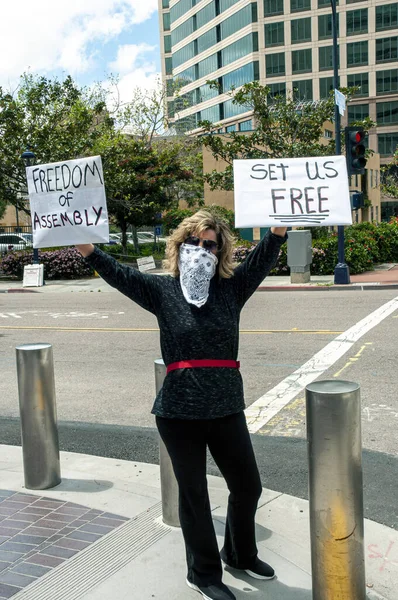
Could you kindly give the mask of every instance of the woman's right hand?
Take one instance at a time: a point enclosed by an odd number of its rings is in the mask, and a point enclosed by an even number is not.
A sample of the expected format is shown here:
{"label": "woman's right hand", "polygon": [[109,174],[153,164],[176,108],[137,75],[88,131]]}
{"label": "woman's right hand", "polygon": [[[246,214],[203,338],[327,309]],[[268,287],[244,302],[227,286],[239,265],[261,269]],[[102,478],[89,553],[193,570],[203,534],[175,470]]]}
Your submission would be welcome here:
{"label": "woman's right hand", "polygon": [[76,245],[77,250],[80,252],[83,257],[88,257],[94,250],[94,245],[92,244],[83,244],[81,245]]}

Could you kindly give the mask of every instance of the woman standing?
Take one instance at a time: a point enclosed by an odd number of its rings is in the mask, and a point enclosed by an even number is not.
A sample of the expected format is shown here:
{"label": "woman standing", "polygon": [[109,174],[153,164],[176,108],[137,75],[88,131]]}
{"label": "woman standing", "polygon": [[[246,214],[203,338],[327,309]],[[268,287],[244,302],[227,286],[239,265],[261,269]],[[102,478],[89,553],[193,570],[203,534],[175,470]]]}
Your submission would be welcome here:
{"label": "woman standing", "polygon": [[[170,276],[145,274],[121,264],[92,245],[77,246],[79,251],[104,280],[156,316],[159,324],[162,356],[167,368],[167,374],[163,387],[156,398],[152,412],[156,417],[156,425],[170,455],[179,488],[179,505],[180,521],[185,543],[188,569],[187,584],[208,600],[230,600],[236,598],[222,582],[222,561],[230,567],[241,570],[258,579],[274,578],[274,569],[258,558],[255,536],[255,515],[262,487],[245,418],[243,388],[238,358],[240,312],[247,301],[276,263],[282,243],[286,240],[286,228],[273,228],[239,266],[233,270],[232,258],[233,238],[226,222],[203,210],[184,220],[167,241],[167,254]],[[226,481],[230,492],[223,549],[219,552],[212,520],[206,480],[206,452],[207,446]]]}

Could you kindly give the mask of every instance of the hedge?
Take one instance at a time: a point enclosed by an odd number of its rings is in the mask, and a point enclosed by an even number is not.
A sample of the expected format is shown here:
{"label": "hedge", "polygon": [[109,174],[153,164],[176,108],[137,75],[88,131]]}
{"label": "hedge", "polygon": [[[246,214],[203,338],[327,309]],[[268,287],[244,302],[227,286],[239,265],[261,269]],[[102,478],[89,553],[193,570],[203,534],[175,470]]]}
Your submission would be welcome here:
{"label": "hedge", "polygon": [[[76,248],[72,247],[63,249],[40,251],[40,261],[44,266],[44,278],[48,280],[57,279],[75,279],[88,277],[94,275],[94,271],[84,260]],[[22,279],[24,266],[33,263],[33,252],[20,252],[9,252],[0,262],[0,267],[5,275],[12,276]]]}
{"label": "hedge", "polygon": [[[398,263],[398,218],[394,218],[388,223],[361,223],[345,228],[345,258],[352,274],[356,274],[373,269],[376,263]],[[44,265],[46,279],[68,279],[88,277],[93,275],[93,270],[87,264],[75,248],[64,248],[55,250],[40,251],[40,260]],[[326,228],[320,238],[312,240],[313,252],[313,260],[310,272],[314,275],[331,275],[338,261],[338,238],[337,233],[328,233],[325,237]],[[0,262],[0,267],[6,275],[15,276],[22,279],[24,265],[32,264],[32,252],[9,252]],[[272,275],[289,275],[289,268],[287,264],[287,244],[283,244],[277,266],[271,271]],[[238,263],[242,261],[255,246],[255,244],[240,240],[234,251],[234,260]],[[164,243],[158,251],[154,251],[153,244],[147,244],[140,247],[143,256],[153,255],[156,260],[164,258]],[[119,257],[122,253],[122,246],[111,245],[102,247],[108,252]],[[128,246],[129,259],[134,259],[134,248]]]}

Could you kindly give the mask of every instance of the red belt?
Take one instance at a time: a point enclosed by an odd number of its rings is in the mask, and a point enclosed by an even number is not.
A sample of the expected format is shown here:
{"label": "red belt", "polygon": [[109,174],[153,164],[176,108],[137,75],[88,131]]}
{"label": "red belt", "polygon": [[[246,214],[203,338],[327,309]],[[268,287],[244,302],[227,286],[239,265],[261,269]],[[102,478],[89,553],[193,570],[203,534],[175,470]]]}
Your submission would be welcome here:
{"label": "red belt", "polygon": [[167,367],[167,374],[172,371],[179,369],[190,368],[215,367],[240,368],[240,361],[230,360],[204,359],[201,360],[197,360],[181,361],[169,364]]}

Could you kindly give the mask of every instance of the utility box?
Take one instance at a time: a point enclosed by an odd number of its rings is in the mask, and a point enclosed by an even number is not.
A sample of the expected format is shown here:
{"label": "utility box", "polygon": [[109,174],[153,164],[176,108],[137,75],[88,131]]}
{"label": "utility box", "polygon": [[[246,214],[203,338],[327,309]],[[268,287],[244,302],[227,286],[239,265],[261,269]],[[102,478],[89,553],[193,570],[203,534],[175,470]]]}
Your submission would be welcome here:
{"label": "utility box", "polygon": [[291,283],[308,283],[310,280],[310,266],[312,262],[312,238],[310,230],[301,230],[297,231],[288,231],[287,254],[287,262],[290,269]]}

